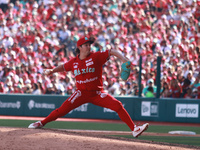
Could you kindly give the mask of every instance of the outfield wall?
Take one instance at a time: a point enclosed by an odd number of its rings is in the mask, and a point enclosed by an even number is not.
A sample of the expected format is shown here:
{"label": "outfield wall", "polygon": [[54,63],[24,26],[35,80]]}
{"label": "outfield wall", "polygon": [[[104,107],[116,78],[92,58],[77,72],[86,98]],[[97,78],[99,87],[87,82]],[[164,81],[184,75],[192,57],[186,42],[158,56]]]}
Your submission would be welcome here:
{"label": "outfield wall", "polygon": [[[200,123],[200,100],[174,99],[139,98],[137,97],[115,97],[121,101],[133,120],[148,121],[174,122],[195,123]],[[48,115],[52,111],[60,106],[69,96],[45,95],[38,95],[40,96],[32,95],[12,95],[0,94],[0,115],[25,116],[37,116],[44,117]],[[75,109],[65,116],[63,117],[74,118],[81,118],[110,119],[114,119],[118,120],[119,118],[117,114],[112,110],[100,107],[87,103]]]}

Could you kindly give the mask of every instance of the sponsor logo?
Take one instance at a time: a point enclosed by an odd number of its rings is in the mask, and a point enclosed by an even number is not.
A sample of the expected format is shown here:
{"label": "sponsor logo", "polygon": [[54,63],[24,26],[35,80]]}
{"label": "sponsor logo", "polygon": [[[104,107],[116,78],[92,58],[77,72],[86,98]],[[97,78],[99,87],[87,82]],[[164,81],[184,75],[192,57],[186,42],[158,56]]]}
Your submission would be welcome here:
{"label": "sponsor logo", "polygon": [[84,69],[79,70],[81,69],[75,69],[74,71],[74,75],[77,76],[81,74],[91,73],[95,72],[95,68],[90,68],[88,67]]}
{"label": "sponsor logo", "polygon": [[94,81],[98,79],[98,77],[94,77],[94,78],[87,79],[83,81],[81,80],[77,80],[76,82],[80,84],[82,84]]}
{"label": "sponsor logo", "polygon": [[69,101],[72,103],[74,103],[74,102],[77,98],[81,96],[81,92],[82,91],[78,90],[76,91],[72,94],[68,100]]}
{"label": "sponsor logo", "polygon": [[115,113],[116,112],[112,110],[107,108],[103,108],[103,112],[106,113],[107,112],[111,113]]}
{"label": "sponsor logo", "polygon": [[74,62],[73,65],[78,65],[78,62]]}
{"label": "sponsor logo", "polygon": [[142,105],[141,108],[141,116],[147,116],[154,117],[158,117],[158,105],[159,107],[158,102],[143,101],[141,105]]}
{"label": "sponsor logo", "polygon": [[93,59],[91,57],[90,59],[85,61],[86,65],[87,68],[83,68],[83,69],[78,68],[78,63],[73,63],[74,71],[74,75],[77,76],[81,74],[91,73],[95,72],[95,68],[93,68],[87,67],[92,65],[95,63],[91,60]]}
{"label": "sponsor logo", "polygon": [[92,59],[92,58],[89,59],[84,62],[87,63],[93,60]]}
{"label": "sponsor logo", "polygon": [[78,68],[78,63],[76,62],[72,64],[74,65],[73,66],[75,69]]}
{"label": "sponsor logo", "polygon": [[87,67],[95,63],[91,60],[93,59],[91,57],[90,59],[85,61]]}
{"label": "sponsor logo", "polygon": [[87,67],[94,64],[92,60],[91,62],[87,63],[86,65]]}
{"label": "sponsor logo", "polygon": [[87,103],[85,104],[84,104],[78,107],[73,110],[72,110],[67,114],[71,114],[73,112],[87,112],[88,110],[88,103]]}
{"label": "sponsor logo", "polygon": [[21,102],[20,101],[12,102],[4,102],[0,101],[0,108],[11,108],[15,109],[15,108],[19,109],[21,106]]}
{"label": "sponsor logo", "polygon": [[101,91],[97,91],[97,94],[100,95],[101,98],[105,98],[107,95],[107,93],[102,93]]}
{"label": "sponsor logo", "polygon": [[139,128],[135,131],[133,132],[136,132],[140,131],[140,128]]}
{"label": "sponsor logo", "polygon": [[30,100],[28,104],[28,107],[30,110],[34,108],[41,109],[55,109],[55,104],[41,103],[37,103],[33,100]]}
{"label": "sponsor logo", "polygon": [[76,68],[78,68],[78,63],[76,61],[74,64],[73,62],[73,67]]}
{"label": "sponsor logo", "polygon": [[176,104],[176,117],[191,118],[198,118],[199,116],[199,104]]}

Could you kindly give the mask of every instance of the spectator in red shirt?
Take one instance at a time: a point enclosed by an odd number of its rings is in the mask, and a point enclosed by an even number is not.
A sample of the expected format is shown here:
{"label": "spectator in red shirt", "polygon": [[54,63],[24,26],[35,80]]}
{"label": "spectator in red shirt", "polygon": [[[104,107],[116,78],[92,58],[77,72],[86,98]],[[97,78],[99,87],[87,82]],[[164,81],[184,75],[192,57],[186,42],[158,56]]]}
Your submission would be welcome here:
{"label": "spectator in red shirt", "polygon": [[5,93],[6,92],[4,87],[4,83],[2,82],[0,82],[0,93]]}
{"label": "spectator in red shirt", "polygon": [[8,6],[8,8],[6,12],[5,11],[5,15],[11,14],[15,17],[17,13],[17,11],[14,7],[14,4],[13,3],[9,3]]}
{"label": "spectator in red shirt", "polygon": [[158,18],[161,17],[162,14],[165,13],[166,10],[168,6],[167,5],[166,1],[164,0],[156,0],[155,4],[157,13],[157,16]]}
{"label": "spectator in red shirt", "polygon": [[16,83],[15,85],[14,83],[14,90],[10,93],[22,93],[20,94],[24,93],[22,88],[21,85],[20,85]]}
{"label": "spectator in red shirt", "polygon": [[[28,32],[27,30],[26,39],[27,45],[33,44],[34,40],[35,40],[36,32],[34,31],[29,30]],[[28,28],[29,28],[29,27],[28,26]]]}
{"label": "spectator in red shirt", "polygon": [[20,48],[17,41],[14,41],[14,43],[12,47],[12,51],[13,49],[16,53],[17,55],[20,51]]}
{"label": "spectator in red shirt", "polygon": [[27,10],[21,20],[23,23],[27,23],[29,20],[29,23],[32,19],[32,15],[31,12],[30,12]]}
{"label": "spectator in red shirt", "polygon": [[197,99],[200,99],[200,86],[198,87],[197,88],[198,92],[198,96]]}
{"label": "spectator in red shirt", "polygon": [[53,4],[51,2],[48,6],[47,13],[47,18],[50,19],[53,14],[54,14],[56,10]]}
{"label": "spectator in red shirt", "polygon": [[43,50],[43,57],[46,58],[53,58],[53,56],[51,52],[49,51],[49,47],[47,46],[45,46]]}
{"label": "spectator in red shirt", "polygon": [[27,47],[27,56],[31,56],[31,58],[33,58],[37,55],[36,54],[33,50],[33,45],[32,47],[31,45]]}
{"label": "spectator in red shirt", "polygon": [[200,1],[198,1],[197,4],[196,11],[194,12],[194,16],[199,22],[200,20]]}
{"label": "spectator in red shirt", "polygon": [[179,84],[178,83],[177,79],[174,77],[173,78],[170,83],[170,87],[171,85],[169,92],[170,97],[175,98],[180,98],[181,90],[181,88]]}

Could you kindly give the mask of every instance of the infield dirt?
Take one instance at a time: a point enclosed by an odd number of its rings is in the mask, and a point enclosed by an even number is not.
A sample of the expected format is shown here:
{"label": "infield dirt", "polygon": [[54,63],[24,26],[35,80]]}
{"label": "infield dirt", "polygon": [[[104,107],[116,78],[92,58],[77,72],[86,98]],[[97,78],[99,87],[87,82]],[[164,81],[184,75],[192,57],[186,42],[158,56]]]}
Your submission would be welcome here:
{"label": "infield dirt", "polygon": [[[145,149],[152,150],[168,150],[166,149],[175,150],[179,150],[198,149],[194,147],[190,147],[182,145],[175,145],[163,143],[144,141],[137,139],[131,139],[118,137],[108,136],[111,135],[117,135],[122,134],[126,135],[132,133],[126,132],[114,132],[116,131],[108,132],[102,132],[82,130],[68,130],[46,129],[34,129],[20,128],[16,128],[0,127],[0,139],[1,143],[0,146],[0,150],[39,150],[37,149],[46,150],[57,150],[55,149],[62,150],[147,150]],[[154,134],[152,133],[143,133],[146,134]]]}

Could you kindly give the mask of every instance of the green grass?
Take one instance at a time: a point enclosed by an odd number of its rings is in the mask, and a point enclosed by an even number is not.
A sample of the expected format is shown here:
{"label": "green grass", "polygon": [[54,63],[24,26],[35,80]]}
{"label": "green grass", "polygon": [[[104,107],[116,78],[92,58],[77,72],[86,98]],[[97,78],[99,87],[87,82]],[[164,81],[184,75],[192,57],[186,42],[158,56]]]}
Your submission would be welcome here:
{"label": "green grass", "polygon": [[178,136],[179,137],[171,136],[167,136],[163,137],[157,136],[141,136],[140,139],[142,140],[146,140],[160,142],[164,142],[178,144],[183,144],[196,146],[200,146],[200,137],[194,137]]}
{"label": "green grass", "polygon": [[165,126],[161,125],[163,126],[157,125],[150,125],[148,130],[147,132],[162,133],[168,133],[170,131],[189,131],[196,132],[196,134],[200,134],[200,128],[198,127],[182,126]]}
{"label": "green grass", "polygon": [[[130,129],[124,124],[105,123],[85,122],[71,122],[57,121],[53,121],[55,122],[51,122],[44,126],[46,127],[43,128],[48,128],[65,129],[74,129],[91,130],[97,130],[120,131],[130,131]],[[36,120],[35,121],[23,120],[10,120],[0,119],[0,126],[15,127],[23,127],[27,128],[29,124],[35,122]]]}
{"label": "green grass", "polygon": [[[73,129],[92,130],[98,130],[117,131],[130,131],[130,130],[125,124],[115,123],[107,123],[87,122],[69,122],[59,121],[55,121],[50,123],[49,123],[44,127],[46,128],[69,129]],[[196,146],[200,146],[200,137],[191,137],[179,136],[177,137],[173,136],[167,137],[169,136],[146,136],[144,135],[137,138],[141,140],[146,140],[159,142],[163,142],[181,144],[191,145]],[[198,127],[178,126],[168,126],[150,125],[147,131],[145,132],[163,133],[167,133],[170,131],[192,131],[197,133],[195,134],[200,134],[200,128]],[[0,119],[0,126],[13,127],[20,127],[27,128],[30,123],[34,122],[36,121],[24,120],[12,120]],[[129,138],[134,138],[130,135],[119,135],[117,136]]]}
{"label": "green grass", "polygon": [[[194,137],[178,136],[147,136],[141,135],[143,136],[139,136],[138,139],[141,140],[146,140],[154,142],[162,142],[166,143],[181,144],[185,145],[196,146],[200,147],[200,137]],[[117,136],[118,138],[118,136],[126,138],[132,138],[132,136],[128,135],[114,135],[112,136]]]}

